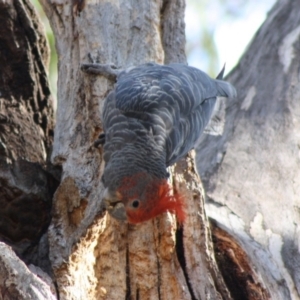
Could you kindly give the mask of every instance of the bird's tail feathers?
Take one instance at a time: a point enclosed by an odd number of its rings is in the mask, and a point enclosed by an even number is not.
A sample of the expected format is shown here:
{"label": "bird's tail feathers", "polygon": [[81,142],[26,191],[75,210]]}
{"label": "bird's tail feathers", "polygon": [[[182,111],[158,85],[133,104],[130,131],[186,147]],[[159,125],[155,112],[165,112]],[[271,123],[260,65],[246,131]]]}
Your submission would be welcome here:
{"label": "bird's tail feathers", "polygon": [[224,65],[220,72],[219,73],[216,78],[218,80],[222,80],[224,75],[226,63],[224,63]]}
{"label": "bird's tail feathers", "polygon": [[219,93],[218,95],[223,97],[234,98],[237,96],[236,90],[235,89],[230,83],[220,80],[215,80],[217,84],[217,88]]}

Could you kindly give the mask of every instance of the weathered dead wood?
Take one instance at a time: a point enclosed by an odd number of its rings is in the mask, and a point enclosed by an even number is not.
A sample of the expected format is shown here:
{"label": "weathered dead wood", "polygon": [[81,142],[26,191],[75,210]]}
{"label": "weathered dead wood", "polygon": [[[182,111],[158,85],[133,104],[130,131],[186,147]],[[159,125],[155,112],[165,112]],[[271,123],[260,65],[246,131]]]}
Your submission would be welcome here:
{"label": "weathered dead wood", "polygon": [[215,255],[222,275],[232,295],[233,299],[264,300],[271,300],[270,294],[266,287],[262,285],[262,282],[259,274],[257,274],[255,266],[249,259],[248,255],[232,236],[220,227],[220,224],[211,221]]}
{"label": "weathered dead wood", "polygon": [[205,137],[198,150],[198,165],[208,193],[207,209],[208,215],[215,219],[235,237],[246,252],[273,299],[299,299],[300,295],[299,211],[300,177],[299,143],[300,113],[299,101],[300,97],[299,72],[300,62],[300,16],[297,12],[299,1],[279,1],[269,15],[266,21],[256,35],[236,69],[227,77],[238,90],[238,98],[228,103],[225,131],[222,137]]}
{"label": "weathered dead wood", "polygon": [[57,300],[55,288],[50,277],[40,269],[32,265],[32,266],[27,267],[24,262],[19,259],[11,248],[0,241],[0,299],[3,300],[22,299],[45,300]]}

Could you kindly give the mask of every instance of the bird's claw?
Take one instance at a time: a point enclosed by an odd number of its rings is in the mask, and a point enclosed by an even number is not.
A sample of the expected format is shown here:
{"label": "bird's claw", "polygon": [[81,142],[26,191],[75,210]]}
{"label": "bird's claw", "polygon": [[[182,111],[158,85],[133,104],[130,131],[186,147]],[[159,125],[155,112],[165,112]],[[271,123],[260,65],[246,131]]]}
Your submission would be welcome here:
{"label": "bird's claw", "polygon": [[81,70],[86,73],[90,74],[103,76],[107,78],[112,80],[116,80],[117,76],[123,71],[113,64],[109,64],[89,63],[83,63],[85,64],[81,64]]}

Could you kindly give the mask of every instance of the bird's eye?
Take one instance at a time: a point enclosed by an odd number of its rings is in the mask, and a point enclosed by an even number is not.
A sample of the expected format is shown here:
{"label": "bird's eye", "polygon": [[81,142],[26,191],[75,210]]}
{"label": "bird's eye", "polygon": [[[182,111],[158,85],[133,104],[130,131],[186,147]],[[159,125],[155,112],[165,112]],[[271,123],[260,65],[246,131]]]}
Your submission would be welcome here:
{"label": "bird's eye", "polygon": [[136,201],[135,199],[132,203],[132,207],[137,208],[139,207],[140,201],[136,199]]}

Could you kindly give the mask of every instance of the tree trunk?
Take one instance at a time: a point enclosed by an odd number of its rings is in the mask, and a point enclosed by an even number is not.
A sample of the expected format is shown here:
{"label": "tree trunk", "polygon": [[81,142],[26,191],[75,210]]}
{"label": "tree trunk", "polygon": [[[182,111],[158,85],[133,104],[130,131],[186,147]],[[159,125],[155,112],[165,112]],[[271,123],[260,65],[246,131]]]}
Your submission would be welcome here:
{"label": "tree trunk", "polygon": [[[60,172],[47,162],[47,154],[51,148],[52,122],[52,109],[44,67],[46,55],[45,40],[41,34],[31,6],[26,0],[15,0],[10,3],[0,0],[0,19],[8,23],[0,33],[0,60],[2,67],[0,109],[0,182],[1,186],[0,237],[6,244],[0,242],[0,299],[55,299],[82,299],[299,299],[299,287],[298,212],[300,204],[296,197],[299,184],[299,152],[296,129],[298,124],[299,107],[295,102],[299,95],[298,79],[299,17],[296,2],[282,0],[275,7],[253,41],[238,67],[230,74],[229,79],[238,89],[238,98],[228,102],[226,126],[223,137],[204,136],[197,155],[199,169],[207,190],[207,203],[204,210],[204,190],[195,170],[193,152],[170,169],[171,183],[185,195],[187,207],[187,218],[182,228],[178,227],[174,216],[168,213],[139,225],[130,225],[112,219],[104,210],[102,199],[103,188],[101,177],[103,171],[102,150],[94,148],[93,144],[102,129],[100,117],[104,99],[115,83],[108,79],[85,74],[80,69],[81,63],[89,63],[91,59],[101,63],[112,63],[123,68],[151,61],[162,63],[186,62],[184,51],[184,0],[136,0],[128,1],[42,0],[42,4],[53,28],[59,60],[57,117],[52,156],[52,161],[64,170],[53,200],[52,219],[48,232],[50,253],[48,258],[47,240],[43,234],[49,224],[51,200]],[[11,245],[20,258],[16,256],[7,244]],[[213,221],[207,221],[206,210]],[[49,257],[53,272],[49,269]]]}
{"label": "tree trunk", "polygon": [[[48,171],[54,170],[46,159],[51,148],[53,136],[53,109],[49,86],[47,80],[46,70],[49,51],[43,31],[31,4],[20,0],[10,1],[0,0],[0,63],[1,67],[0,86],[0,240],[7,244],[0,242],[0,299],[43,299],[54,299],[55,292],[51,291],[50,286],[43,281],[51,281],[48,275],[39,268],[50,274],[51,270],[49,258],[47,237],[44,235],[50,222],[50,213],[52,197],[59,181]],[[34,264],[39,267],[30,266],[31,270],[17,257],[15,253],[29,265]]]}
{"label": "tree trunk", "polygon": [[194,170],[192,159],[178,168],[173,177],[174,183],[180,185],[179,178],[188,188],[185,192],[189,201],[187,222],[182,229],[177,228],[175,219],[170,213],[156,219],[136,226],[118,222],[103,212],[101,175],[103,170],[102,152],[93,147],[93,142],[102,131],[100,119],[101,108],[105,97],[112,88],[114,83],[103,77],[96,77],[84,74],[80,69],[81,63],[89,63],[89,56],[95,61],[102,63],[112,63],[123,68],[151,61],[160,63],[179,62],[185,63],[184,47],[185,43],[184,28],[184,1],[158,1],[140,0],[130,2],[126,1],[91,3],[74,2],[72,7],[69,1],[43,1],[43,5],[51,23],[55,36],[59,60],[58,89],[58,109],[52,160],[63,167],[62,181],[54,197],[53,218],[49,230],[50,256],[61,299],[203,299],[211,297],[215,299],[230,299],[229,294],[218,271],[213,255],[209,224],[203,208],[203,194],[199,180]]}
{"label": "tree trunk", "polygon": [[227,78],[237,88],[238,98],[228,102],[225,132],[222,137],[213,137],[205,136],[198,149],[197,161],[201,177],[205,184],[208,199],[206,209],[209,216],[234,236],[246,252],[256,271],[261,277],[264,286],[268,288],[272,299],[300,299],[300,264],[299,241],[300,219],[299,215],[300,201],[300,163],[299,148],[300,108],[299,104],[300,94],[299,76],[300,58],[300,24],[299,1],[283,1],[278,2],[270,12],[266,21],[257,33],[238,65]]}

